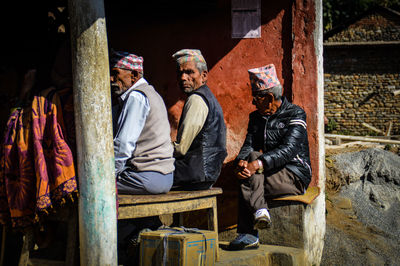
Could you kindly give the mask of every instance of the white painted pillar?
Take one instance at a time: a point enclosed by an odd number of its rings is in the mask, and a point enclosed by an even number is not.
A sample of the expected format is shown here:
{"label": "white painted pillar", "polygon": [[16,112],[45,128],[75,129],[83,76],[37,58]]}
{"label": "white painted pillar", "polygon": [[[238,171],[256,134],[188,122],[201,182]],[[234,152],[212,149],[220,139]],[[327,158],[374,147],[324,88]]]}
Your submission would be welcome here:
{"label": "white painted pillar", "polygon": [[315,12],[315,18],[314,43],[317,67],[317,112],[318,152],[319,156],[318,161],[318,187],[320,187],[321,193],[306,210],[304,220],[304,240],[305,238],[304,248],[308,262],[313,265],[319,265],[321,261],[324,244],[324,240],[326,228],[325,209],[325,148],[324,125],[324,87],[323,64],[323,19],[322,0],[314,0]]}

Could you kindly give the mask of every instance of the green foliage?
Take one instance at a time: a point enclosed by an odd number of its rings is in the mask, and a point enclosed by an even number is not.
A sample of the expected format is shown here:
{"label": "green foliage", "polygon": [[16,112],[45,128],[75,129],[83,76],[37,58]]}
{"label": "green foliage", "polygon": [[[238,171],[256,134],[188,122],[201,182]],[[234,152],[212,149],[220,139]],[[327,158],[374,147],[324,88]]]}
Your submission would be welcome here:
{"label": "green foliage", "polygon": [[353,132],[349,130],[341,130],[336,133],[339,135],[353,135]]}
{"label": "green foliage", "polygon": [[381,136],[381,134],[375,131],[369,131],[366,136]]}
{"label": "green foliage", "polygon": [[391,144],[386,144],[384,148],[384,150],[390,151],[392,148]]}
{"label": "green foliage", "polygon": [[335,120],[331,118],[331,119],[328,120],[328,124],[326,126],[326,132],[329,133],[336,129],[337,128],[337,124]]}
{"label": "green foliage", "polygon": [[328,31],[334,28],[344,22],[364,12],[368,9],[374,6],[378,5],[394,9],[395,10],[400,11],[400,0],[338,0],[323,0],[323,16],[324,32]]}

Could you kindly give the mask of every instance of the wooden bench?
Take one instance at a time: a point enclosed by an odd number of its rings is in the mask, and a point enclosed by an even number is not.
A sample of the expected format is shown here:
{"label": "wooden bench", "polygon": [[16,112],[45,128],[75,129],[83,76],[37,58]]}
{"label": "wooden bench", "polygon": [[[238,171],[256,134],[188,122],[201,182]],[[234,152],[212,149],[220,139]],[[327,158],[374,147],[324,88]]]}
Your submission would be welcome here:
{"label": "wooden bench", "polygon": [[[183,226],[181,213],[191,211],[207,209],[208,213],[208,230],[214,231],[218,234],[217,207],[216,196],[222,194],[222,188],[210,188],[212,189],[197,191],[171,191],[167,194],[153,195],[118,195],[119,208],[118,209],[118,219],[130,219],[168,214],[177,214],[179,218],[178,224]],[[30,258],[28,253],[33,249],[34,241],[33,230],[28,231],[25,235],[19,263],[20,266],[31,265],[73,265],[76,260],[77,228],[77,217],[76,208],[70,208],[59,212],[56,216],[51,217],[51,219],[68,223],[68,227],[66,253],[65,261],[59,261]],[[219,255],[218,248],[216,248],[216,258],[218,261]],[[217,238],[216,245],[218,247],[218,240]]]}
{"label": "wooden bench", "polygon": [[[171,191],[167,194],[153,195],[118,195],[119,204],[118,213],[118,219],[130,219],[168,214],[179,214],[179,225],[183,225],[182,223],[183,219],[181,214],[184,212],[206,209],[208,210],[208,230],[214,231],[218,234],[217,207],[217,203],[216,196],[222,194],[222,188],[212,188],[207,190],[193,191]],[[216,250],[216,258],[218,262],[219,255],[218,248]],[[218,238],[216,241],[216,248],[218,245]]]}

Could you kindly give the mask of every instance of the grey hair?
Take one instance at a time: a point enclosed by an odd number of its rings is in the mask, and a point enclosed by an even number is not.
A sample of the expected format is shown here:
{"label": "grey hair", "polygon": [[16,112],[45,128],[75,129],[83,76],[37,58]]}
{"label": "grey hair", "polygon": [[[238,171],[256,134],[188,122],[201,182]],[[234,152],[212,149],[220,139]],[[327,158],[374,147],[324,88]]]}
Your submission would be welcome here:
{"label": "grey hair", "polygon": [[[207,71],[208,72],[207,64],[205,62],[197,61],[196,63],[195,61],[195,66],[199,71],[201,74],[203,71]],[[178,60],[177,62],[177,66],[178,70],[180,66],[181,64],[181,62],[180,64]]]}
{"label": "grey hair", "polygon": [[197,63],[196,61],[196,66],[200,73],[202,73],[204,71],[208,71],[207,64],[204,62],[198,61]]}
{"label": "grey hair", "polygon": [[271,93],[273,96],[275,100],[280,100],[282,97],[282,92],[283,94],[282,86],[280,85],[278,85],[268,89]]}

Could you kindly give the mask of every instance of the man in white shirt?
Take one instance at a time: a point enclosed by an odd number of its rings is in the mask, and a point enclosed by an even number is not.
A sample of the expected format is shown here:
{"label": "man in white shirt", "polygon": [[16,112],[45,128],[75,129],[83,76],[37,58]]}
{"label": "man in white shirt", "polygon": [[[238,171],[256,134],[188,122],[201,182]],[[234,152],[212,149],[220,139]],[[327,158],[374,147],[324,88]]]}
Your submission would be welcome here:
{"label": "man in white shirt", "polygon": [[[114,145],[116,182],[119,194],[155,194],[166,193],[172,188],[174,167],[173,148],[170,137],[170,126],[165,105],[162,98],[148,82],[143,78],[143,58],[126,52],[112,52],[110,63],[110,78],[112,90],[113,106]],[[138,248],[138,241],[141,230],[154,230],[162,225],[158,216],[129,220],[118,220],[118,237],[119,261],[123,264],[139,259],[134,257]]]}
{"label": "man in white shirt", "polygon": [[114,103],[113,112],[115,165],[118,193],[133,194],[154,194],[167,193],[172,186],[174,166],[173,149],[170,137],[170,126],[164,101],[151,85],[150,86],[143,76],[143,58],[126,52],[113,52],[111,59],[111,70],[110,77]]}

